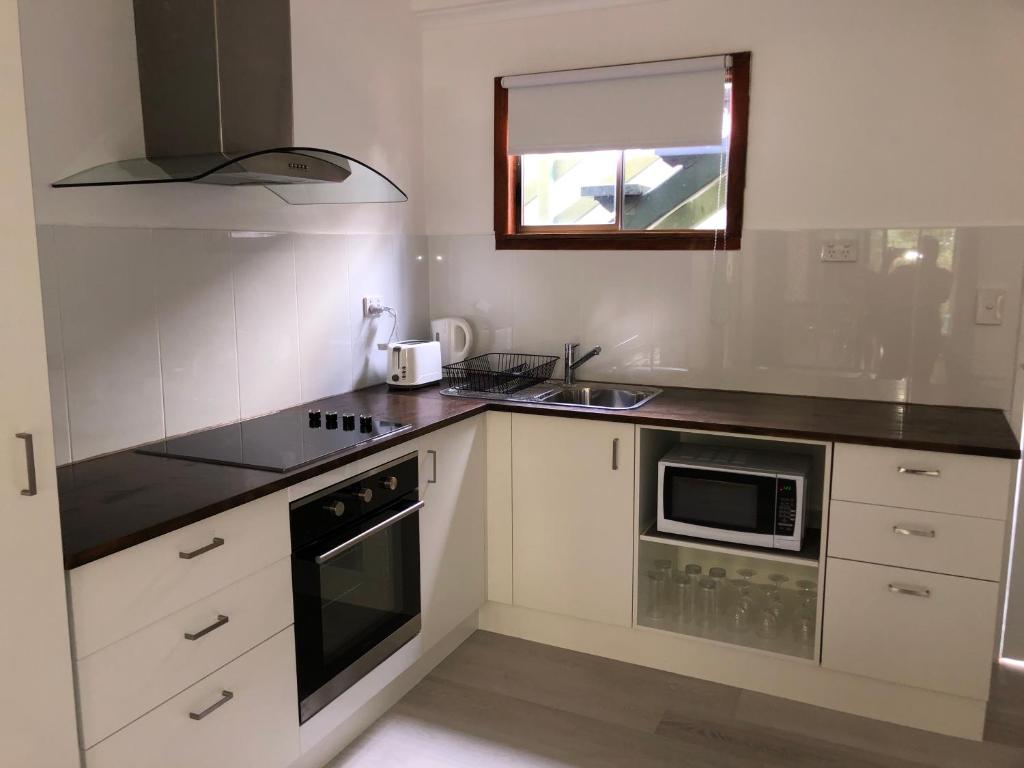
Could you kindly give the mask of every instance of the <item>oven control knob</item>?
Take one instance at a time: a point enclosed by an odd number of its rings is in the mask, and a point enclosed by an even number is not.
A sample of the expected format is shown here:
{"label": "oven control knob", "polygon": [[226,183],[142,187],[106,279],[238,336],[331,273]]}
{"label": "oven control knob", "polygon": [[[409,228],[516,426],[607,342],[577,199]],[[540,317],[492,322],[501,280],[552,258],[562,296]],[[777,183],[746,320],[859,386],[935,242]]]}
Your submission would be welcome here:
{"label": "oven control knob", "polygon": [[389,476],[381,479],[381,485],[385,488],[391,491],[395,491],[398,486],[398,478],[395,476]]}
{"label": "oven control knob", "polygon": [[350,494],[364,503],[368,503],[372,501],[373,497],[373,491],[369,488],[364,488],[357,491],[349,491]]}
{"label": "oven control knob", "polygon": [[332,512],[336,517],[342,517],[345,512],[345,503],[341,501],[337,501],[333,503],[326,506],[325,510]]}

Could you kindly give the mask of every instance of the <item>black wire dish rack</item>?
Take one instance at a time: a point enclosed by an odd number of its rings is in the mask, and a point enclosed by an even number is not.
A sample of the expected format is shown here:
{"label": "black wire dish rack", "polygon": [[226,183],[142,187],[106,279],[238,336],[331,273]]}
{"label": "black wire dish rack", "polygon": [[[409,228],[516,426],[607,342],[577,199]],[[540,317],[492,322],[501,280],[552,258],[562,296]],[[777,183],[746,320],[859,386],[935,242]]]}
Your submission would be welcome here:
{"label": "black wire dish rack", "polygon": [[543,382],[549,379],[558,360],[557,356],[514,353],[488,353],[443,366],[443,373],[449,387],[461,394],[510,394]]}

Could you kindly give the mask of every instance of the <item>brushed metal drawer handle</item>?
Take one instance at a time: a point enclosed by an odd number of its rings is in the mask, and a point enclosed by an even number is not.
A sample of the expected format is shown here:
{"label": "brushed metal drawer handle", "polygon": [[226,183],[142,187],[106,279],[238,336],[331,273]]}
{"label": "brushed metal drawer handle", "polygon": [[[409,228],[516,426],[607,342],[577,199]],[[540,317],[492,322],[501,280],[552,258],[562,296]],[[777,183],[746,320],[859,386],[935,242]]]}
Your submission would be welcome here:
{"label": "brushed metal drawer handle", "polygon": [[941,474],[941,471],[936,469],[922,469],[899,466],[897,469],[900,474],[938,478]]}
{"label": "brushed metal drawer handle", "polygon": [[211,543],[190,552],[179,552],[179,557],[182,559],[192,559],[219,547],[225,544],[225,539],[218,537],[212,539]]}
{"label": "brushed metal drawer handle", "polygon": [[229,622],[229,617],[225,615],[218,615],[216,621],[208,626],[197,632],[193,633],[184,632],[184,638],[191,641],[197,640],[223,626]]}
{"label": "brushed metal drawer handle", "polygon": [[929,588],[919,586],[898,584],[899,583],[890,583],[887,588],[891,593],[911,596],[927,598],[931,596],[931,592]]}
{"label": "brushed metal drawer handle", "polygon": [[899,535],[932,538],[936,538],[936,531],[932,529],[915,528],[910,526],[900,525],[895,525],[892,530],[894,534]]}
{"label": "brushed metal drawer handle", "polygon": [[222,690],[220,699],[199,713],[189,712],[189,718],[198,721],[203,719],[220,707],[235,697],[232,691]]}

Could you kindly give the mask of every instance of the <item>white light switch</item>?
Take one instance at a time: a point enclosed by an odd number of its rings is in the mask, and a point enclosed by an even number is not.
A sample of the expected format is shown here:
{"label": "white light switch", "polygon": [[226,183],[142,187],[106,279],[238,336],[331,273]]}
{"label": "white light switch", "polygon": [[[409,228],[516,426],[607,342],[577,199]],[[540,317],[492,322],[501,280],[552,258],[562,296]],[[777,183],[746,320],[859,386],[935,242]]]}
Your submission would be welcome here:
{"label": "white light switch", "polygon": [[1006,291],[1001,289],[983,289],[978,290],[977,294],[976,315],[976,324],[985,325],[1000,325],[1003,320],[1003,308]]}

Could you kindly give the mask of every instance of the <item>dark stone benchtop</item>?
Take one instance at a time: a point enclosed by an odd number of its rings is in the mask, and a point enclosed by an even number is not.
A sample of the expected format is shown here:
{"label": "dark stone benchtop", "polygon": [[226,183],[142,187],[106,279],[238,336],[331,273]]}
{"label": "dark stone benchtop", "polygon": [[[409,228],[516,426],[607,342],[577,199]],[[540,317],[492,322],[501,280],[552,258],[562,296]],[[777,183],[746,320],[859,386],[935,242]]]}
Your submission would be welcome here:
{"label": "dark stone benchtop", "polygon": [[413,428],[284,474],[144,455],[127,450],[57,468],[65,568],[73,569],[411,439],[488,410],[630,422],[644,425],[678,427],[843,442],[1016,459],[1020,456],[1016,439],[1002,411],[994,410],[697,389],[668,388],[653,401],[634,411],[612,411],[489,401],[440,396],[438,387],[397,393],[379,386],[318,401],[323,410],[372,414],[411,424]]}

